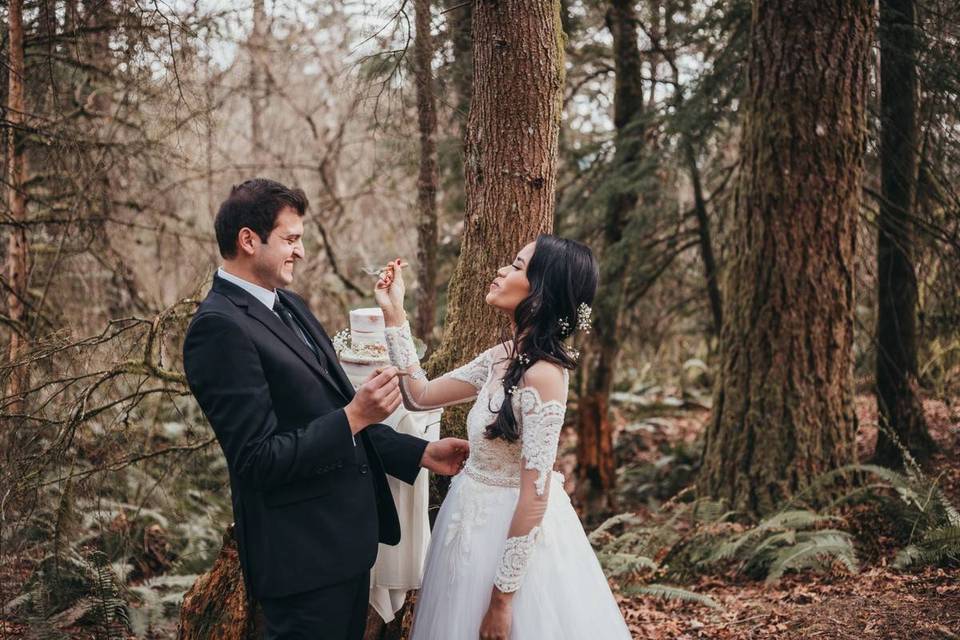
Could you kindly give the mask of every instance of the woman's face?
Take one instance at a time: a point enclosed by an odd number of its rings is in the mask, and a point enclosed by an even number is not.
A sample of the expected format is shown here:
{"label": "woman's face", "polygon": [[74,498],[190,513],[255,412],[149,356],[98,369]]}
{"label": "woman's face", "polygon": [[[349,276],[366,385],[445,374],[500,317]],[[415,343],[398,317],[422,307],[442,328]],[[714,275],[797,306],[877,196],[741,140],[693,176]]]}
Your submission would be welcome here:
{"label": "woman's face", "polygon": [[486,303],[512,316],[514,311],[521,301],[529,295],[530,285],[526,275],[527,266],[534,252],[535,243],[531,242],[522,248],[517,254],[510,265],[499,268],[497,274],[490,286],[485,299]]}

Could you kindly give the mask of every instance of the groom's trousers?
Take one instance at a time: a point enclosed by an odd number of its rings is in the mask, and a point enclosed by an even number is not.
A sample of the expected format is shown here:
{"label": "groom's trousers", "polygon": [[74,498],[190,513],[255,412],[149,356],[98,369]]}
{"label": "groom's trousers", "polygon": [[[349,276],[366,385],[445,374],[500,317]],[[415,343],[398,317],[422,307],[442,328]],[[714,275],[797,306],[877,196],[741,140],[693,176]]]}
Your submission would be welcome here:
{"label": "groom's trousers", "polygon": [[260,602],[265,618],[265,640],[363,640],[368,610],[370,573],[366,571],[360,575],[344,582],[309,591],[276,598],[262,598]]}

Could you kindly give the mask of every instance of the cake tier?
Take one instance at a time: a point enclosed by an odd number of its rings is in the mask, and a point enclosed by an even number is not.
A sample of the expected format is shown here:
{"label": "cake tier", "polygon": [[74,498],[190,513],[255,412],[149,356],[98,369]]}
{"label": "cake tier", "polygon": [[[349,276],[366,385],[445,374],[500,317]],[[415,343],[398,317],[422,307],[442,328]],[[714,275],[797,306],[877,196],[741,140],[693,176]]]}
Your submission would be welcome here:
{"label": "cake tier", "polygon": [[349,321],[352,334],[378,334],[382,336],[385,330],[385,325],[382,310],[376,306],[372,308],[362,308],[349,311]]}
{"label": "cake tier", "polygon": [[[354,388],[358,388],[369,375],[379,368],[386,366],[387,362],[381,361],[359,362],[354,362],[349,359],[344,358],[344,355],[350,356],[351,354],[344,352],[341,356],[341,365]],[[354,359],[359,360],[362,358],[355,358]]]}
{"label": "cake tier", "polygon": [[381,347],[386,350],[386,342],[384,332],[359,332],[351,329],[351,343],[355,348],[372,347]]}

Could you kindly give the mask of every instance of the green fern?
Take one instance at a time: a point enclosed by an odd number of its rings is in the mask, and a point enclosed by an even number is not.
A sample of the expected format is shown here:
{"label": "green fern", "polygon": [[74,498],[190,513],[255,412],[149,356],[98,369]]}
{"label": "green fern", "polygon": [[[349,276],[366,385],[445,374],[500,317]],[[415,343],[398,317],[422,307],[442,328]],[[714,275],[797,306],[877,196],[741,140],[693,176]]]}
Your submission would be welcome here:
{"label": "green fern", "polygon": [[[701,505],[681,505],[666,521],[655,526],[643,526],[643,521],[633,513],[623,513],[609,518],[588,536],[591,542],[597,548],[596,554],[606,575],[620,580],[625,594],[644,594],[662,598],[692,601],[718,608],[718,604],[709,597],[684,589],[655,583],[651,584],[636,583],[642,579],[637,575],[644,571],[656,573],[661,571],[661,567],[652,557],[661,546],[663,540],[669,539],[671,544],[678,539],[675,523],[681,517],[726,518],[726,512],[704,501]],[[624,530],[618,535],[614,535],[613,531],[622,524]],[[701,507],[700,516],[691,515],[697,506]]]}
{"label": "green fern", "polygon": [[716,541],[714,549],[706,557],[702,564],[708,566],[719,563],[734,561],[738,563],[738,570],[746,574],[766,578],[768,582],[776,582],[788,570],[814,569],[824,571],[830,569],[835,561],[839,561],[852,573],[856,573],[858,565],[851,537],[847,533],[833,529],[821,529],[823,525],[837,523],[839,518],[806,510],[792,509],[774,514],[751,528]]}
{"label": "green fern", "polygon": [[720,604],[708,596],[684,589],[672,586],[655,583],[656,584],[637,585],[628,587],[624,589],[624,593],[630,595],[642,594],[670,600],[695,602],[714,609],[718,609],[722,608]]}
{"label": "green fern", "polygon": [[779,549],[769,567],[766,582],[771,583],[778,581],[787,570],[814,569],[827,572],[836,560],[841,562],[850,573],[857,573],[858,565],[850,534],[834,530],[821,530],[805,535],[798,533],[796,543],[785,546]]}
{"label": "green fern", "polygon": [[129,629],[130,623],[127,611],[127,602],[121,596],[122,588],[118,581],[109,564],[106,555],[98,551],[93,553],[93,572],[95,576],[95,591],[96,601],[94,607],[97,623],[108,639],[125,637],[125,631]]}
{"label": "green fern", "polygon": [[617,577],[627,573],[631,573],[646,569],[646,570],[655,571],[659,568],[658,564],[648,557],[628,553],[618,552],[609,553],[605,552],[598,552],[597,557],[601,564],[607,577]]}
{"label": "green fern", "polygon": [[919,543],[911,544],[899,552],[894,562],[895,567],[902,569],[912,566],[917,566],[960,562],[960,526],[946,526],[928,531],[924,537]]}

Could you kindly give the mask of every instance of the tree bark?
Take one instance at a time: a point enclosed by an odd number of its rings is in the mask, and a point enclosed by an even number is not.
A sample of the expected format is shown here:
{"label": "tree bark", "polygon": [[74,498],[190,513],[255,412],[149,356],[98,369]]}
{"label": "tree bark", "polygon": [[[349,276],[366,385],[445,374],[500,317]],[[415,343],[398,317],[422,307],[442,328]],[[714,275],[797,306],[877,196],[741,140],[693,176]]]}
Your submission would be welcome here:
{"label": "tree bark", "polygon": [[473,3],[460,0],[444,0],[448,37],[452,45],[453,59],[450,76],[454,92],[452,103],[454,107],[454,118],[461,133],[465,132],[472,94],[473,64],[473,39],[472,35],[473,19]]}
{"label": "tree bark", "polygon": [[419,288],[415,326],[416,333],[431,346],[435,321],[437,296],[436,283],[438,236],[437,211],[437,197],[438,183],[436,138],[437,122],[432,72],[433,42],[431,31],[431,0],[415,0],[415,21],[414,64],[416,81],[418,121],[420,141],[420,158],[418,184],[418,253],[417,276]]}
{"label": "tree bark", "polygon": [[[26,155],[22,136],[25,120],[23,7],[22,0],[11,0],[8,7],[8,92],[6,109],[7,129],[6,143],[7,185],[7,204],[13,224],[7,241],[6,276],[9,289],[7,296],[7,312],[11,326],[8,359],[11,364],[17,362],[28,343],[25,300],[28,293],[29,249],[26,232],[27,199],[25,190],[26,174]],[[28,370],[24,367],[13,367],[7,382],[6,397],[18,398],[28,386]],[[21,402],[17,399],[10,412],[16,413]]]}
{"label": "tree bark", "polygon": [[[484,302],[487,289],[495,274],[524,244],[552,229],[559,128],[564,77],[563,44],[558,0],[505,0],[498,2],[475,2],[473,16],[473,93],[465,140],[465,177],[466,213],[459,260],[449,288],[444,340],[426,366],[432,376],[449,370],[493,345],[499,337],[498,327],[504,324]],[[464,411],[446,410],[444,434],[465,436]]]}
{"label": "tree bark", "polygon": [[615,73],[614,116],[616,148],[612,168],[614,175],[604,221],[604,245],[601,266],[601,286],[595,301],[594,339],[587,361],[589,365],[584,394],[580,397],[578,414],[577,487],[578,498],[594,513],[612,508],[612,490],[615,484],[615,461],[613,453],[613,436],[608,405],[620,350],[620,335],[631,253],[623,233],[638,200],[637,186],[632,176],[641,160],[645,133],[642,82],[642,61],[638,43],[637,18],[632,0],[612,0],[605,19],[613,38]]}
{"label": "tree bark", "polygon": [[264,105],[266,93],[265,86],[265,75],[263,69],[266,39],[266,14],[263,0],[253,0],[253,17],[252,30],[248,44],[250,55],[250,80],[249,95],[251,114],[251,148],[253,161],[259,165],[263,165],[266,159],[263,138],[261,116],[264,111]]}
{"label": "tree bark", "polygon": [[874,456],[881,463],[896,467],[904,463],[900,448],[884,427],[888,428],[916,459],[924,460],[933,452],[935,445],[928,431],[921,403],[917,394],[917,285],[913,262],[914,236],[912,215],[917,176],[917,121],[916,116],[917,86],[915,13],[914,0],[881,0],[879,37],[881,58],[881,134],[880,147],[882,199],[879,206],[877,251],[878,293],[876,376],[876,391],[881,427]]}
{"label": "tree bark", "polygon": [[256,603],[248,599],[242,576],[232,524],[225,533],[221,550],[210,570],[199,577],[184,597],[180,612],[180,623],[178,629],[178,640],[209,640],[214,637],[220,640],[256,640],[262,637],[263,629],[262,615]]}
{"label": "tree bark", "polygon": [[693,189],[700,253],[704,266],[704,272],[713,323],[712,327],[715,335],[719,337],[722,327],[722,298],[718,282],[718,269],[716,260],[713,250],[709,216],[701,180],[701,175],[697,162],[695,149],[687,134],[683,134],[684,138],[682,142],[684,154]]}
{"label": "tree bark", "polygon": [[733,258],[725,283],[720,377],[715,391],[713,420],[708,427],[699,487],[702,493],[726,501],[733,509],[752,514],[768,513],[808,485],[815,476],[853,460],[855,424],[852,369],[855,221],[861,202],[868,67],[873,25],[872,4],[865,0],[815,1],[797,4],[783,0],[756,0],[753,7],[739,196],[734,218]]}

